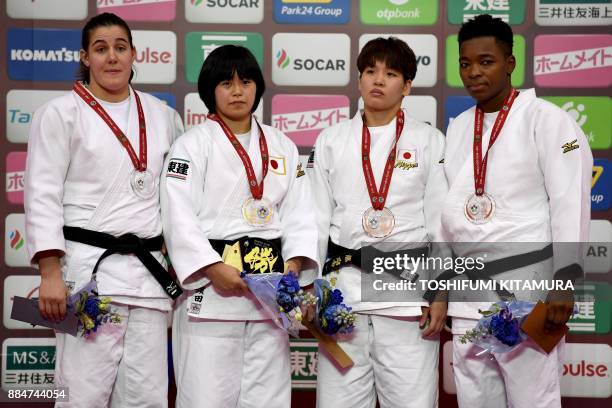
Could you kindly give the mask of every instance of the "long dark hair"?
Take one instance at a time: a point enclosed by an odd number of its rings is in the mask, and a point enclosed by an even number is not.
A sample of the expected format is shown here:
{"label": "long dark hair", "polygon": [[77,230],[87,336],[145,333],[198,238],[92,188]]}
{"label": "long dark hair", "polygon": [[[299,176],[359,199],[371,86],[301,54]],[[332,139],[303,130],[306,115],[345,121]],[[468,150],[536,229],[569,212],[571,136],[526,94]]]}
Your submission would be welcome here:
{"label": "long dark hair", "polygon": [[[118,16],[112,13],[103,13],[93,17],[87,22],[82,31],[81,48],[87,52],[89,46],[91,34],[97,27],[107,27],[118,26],[124,29],[127,35],[130,47],[133,47],[131,30],[125,21]],[[85,66],[83,62],[79,60],[79,67],[76,78],[89,84],[90,78],[90,71],[89,67]],[[134,75],[133,69],[128,82],[131,82]]]}

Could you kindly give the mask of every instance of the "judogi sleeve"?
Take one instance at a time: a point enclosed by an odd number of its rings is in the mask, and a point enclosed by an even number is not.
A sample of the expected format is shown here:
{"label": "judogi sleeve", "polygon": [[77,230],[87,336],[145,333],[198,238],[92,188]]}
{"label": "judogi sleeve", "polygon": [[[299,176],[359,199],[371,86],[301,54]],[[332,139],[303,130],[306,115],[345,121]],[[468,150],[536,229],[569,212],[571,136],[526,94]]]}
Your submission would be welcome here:
{"label": "judogi sleeve", "polygon": [[199,270],[214,263],[222,261],[221,257],[211,246],[206,235],[200,226],[199,213],[203,198],[203,189],[207,159],[208,155],[205,141],[201,141],[204,135],[189,132],[177,140],[172,147],[166,159],[160,185],[160,194],[164,237],[171,261],[181,285],[187,289],[198,289],[211,281]]}
{"label": "judogi sleeve", "polygon": [[588,241],[591,204],[590,194],[592,177],[593,159],[587,139],[581,129],[567,113],[551,104],[542,104],[536,113],[535,124],[535,137],[540,165],[544,176],[545,186],[549,199],[552,236],[554,246],[554,269],[557,279],[574,279],[582,275],[582,244]]}
{"label": "judogi sleeve", "polygon": [[327,139],[328,131],[324,130],[318,137],[308,160],[307,171],[312,191],[315,207],[315,212],[318,235],[318,257],[321,268],[319,274],[322,275],[322,268],[326,260],[331,221],[334,205],[333,193],[329,181],[329,165],[325,153],[325,140]]}
{"label": "judogi sleeve", "polygon": [[425,224],[428,235],[431,242],[442,242],[441,219],[441,213],[445,198],[448,192],[448,185],[444,171],[444,159],[445,139],[443,134],[435,129],[432,129],[430,136],[429,149],[430,147],[428,174],[424,196],[424,202]]}
{"label": "judogi sleeve", "polygon": [[170,125],[169,133],[171,136],[171,143],[178,139],[178,137],[184,133],[184,128],[182,120],[180,116],[177,111],[171,108],[167,108],[170,110],[170,115],[169,113],[170,119],[169,121]]}
{"label": "judogi sleeve", "polygon": [[63,204],[64,181],[66,177],[70,163],[70,140],[74,127],[74,120],[77,116],[74,108],[67,108],[62,111],[62,106],[56,102],[51,102],[41,108],[35,113],[30,130],[27,153],[25,177],[25,195],[24,204],[26,219],[26,227],[27,247],[32,265],[38,263],[33,259],[38,252],[49,250],[58,250],[65,252],[65,241],[62,229],[64,225]]}
{"label": "judogi sleeve", "polygon": [[309,261],[302,265],[302,269],[299,275],[300,286],[306,286],[312,283],[318,275],[317,242],[317,230],[310,186],[305,173],[299,165],[299,156],[296,146],[291,143],[290,163],[287,176],[291,177],[286,195],[280,204],[279,213],[282,226],[282,251],[284,260],[299,256],[304,257]]}

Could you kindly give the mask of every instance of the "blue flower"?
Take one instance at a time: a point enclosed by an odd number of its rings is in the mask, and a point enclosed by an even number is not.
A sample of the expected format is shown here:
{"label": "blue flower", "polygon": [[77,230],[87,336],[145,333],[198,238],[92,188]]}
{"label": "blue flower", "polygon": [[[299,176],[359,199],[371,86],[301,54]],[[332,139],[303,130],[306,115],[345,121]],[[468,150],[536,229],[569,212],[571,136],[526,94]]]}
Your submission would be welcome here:
{"label": "blue flower", "polygon": [[340,307],[337,305],[332,305],[328,307],[323,311],[323,316],[322,316],[324,323],[322,328],[324,332],[329,335],[336,334],[340,329],[339,323],[335,320],[337,309]]}
{"label": "blue flower", "polygon": [[499,314],[492,317],[490,324],[491,333],[501,342],[509,346],[513,346],[517,344],[521,341],[519,321],[512,318],[512,314],[504,308]]}
{"label": "blue flower", "polygon": [[85,303],[84,308],[85,313],[91,317],[94,321],[98,321],[96,319],[100,312],[99,307],[99,299],[94,297],[88,297],[88,298]]}
{"label": "blue flower", "polygon": [[295,303],[294,298],[291,294],[284,292],[280,291],[278,292],[277,293],[277,302],[279,306],[283,309],[283,311],[288,313],[296,307],[296,301]]}
{"label": "blue flower", "polygon": [[342,304],[343,300],[343,296],[341,291],[337,289],[334,289],[334,290],[330,292],[329,301],[328,305],[338,305]]}
{"label": "blue flower", "polygon": [[300,291],[300,287],[299,282],[296,276],[293,272],[289,272],[289,273],[283,276],[280,281],[278,286],[279,290],[286,292],[290,294],[295,294]]}

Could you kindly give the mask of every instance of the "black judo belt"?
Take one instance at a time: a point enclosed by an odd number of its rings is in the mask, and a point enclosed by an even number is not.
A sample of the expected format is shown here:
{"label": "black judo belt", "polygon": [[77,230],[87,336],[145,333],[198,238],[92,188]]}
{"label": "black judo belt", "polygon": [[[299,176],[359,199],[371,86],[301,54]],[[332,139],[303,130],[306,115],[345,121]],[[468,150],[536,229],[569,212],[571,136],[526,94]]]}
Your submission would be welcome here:
{"label": "black judo belt", "polygon": [[[521,254],[515,255],[484,263],[484,268],[480,270],[467,270],[463,273],[471,280],[476,281],[486,281],[491,280],[493,276],[509,271],[525,267],[539,263],[553,257],[553,245],[550,244],[541,249]],[[457,273],[454,270],[450,269],[441,273],[435,280],[440,281],[450,280],[462,275]],[[507,300],[515,298],[514,294],[503,288],[499,288],[495,290],[502,300]],[[436,297],[437,290],[427,290],[423,297],[430,302]]]}
{"label": "black judo belt", "polygon": [[[373,272],[368,268],[366,271],[362,266],[362,256],[366,250],[368,259],[376,257],[394,257],[397,255],[416,258],[420,256],[428,257],[429,252],[429,246],[396,251],[384,252],[377,249],[372,246],[367,246],[357,249],[350,249],[336,244],[330,239],[328,243],[327,259],[323,267],[323,277],[334,271],[336,271],[345,266],[350,265],[360,268],[363,272],[368,273]],[[399,274],[404,279],[409,277]],[[415,277],[418,275],[411,275]]]}
{"label": "black judo belt", "polygon": [[133,234],[127,234],[117,237],[106,233],[75,227],[64,226],[63,229],[65,239],[76,242],[105,249],[105,250],[98,260],[93,269],[92,276],[95,276],[101,261],[112,254],[135,255],[150,272],[157,281],[162,287],[168,296],[174,299],[178,298],[182,293],[178,283],[172,278],[164,268],[151,253],[153,251],[161,251],[164,241],[161,235],[153,238],[143,239]]}
{"label": "black judo belt", "polygon": [[242,261],[244,272],[248,274],[269,273],[275,272],[284,273],[284,263],[281,251],[281,238],[269,240],[261,238],[245,236],[235,240],[218,240],[210,239],[209,241],[214,250],[220,255],[223,256],[226,245],[233,246],[239,242],[240,256]]}

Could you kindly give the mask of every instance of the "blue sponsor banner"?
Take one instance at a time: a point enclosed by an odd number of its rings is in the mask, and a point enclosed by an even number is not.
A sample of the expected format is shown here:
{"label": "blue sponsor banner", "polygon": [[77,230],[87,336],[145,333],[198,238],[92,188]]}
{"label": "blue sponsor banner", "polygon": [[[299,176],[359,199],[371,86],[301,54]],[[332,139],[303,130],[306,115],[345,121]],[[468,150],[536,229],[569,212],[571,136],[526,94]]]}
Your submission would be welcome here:
{"label": "blue sponsor banner", "polygon": [[468,96],[449,96],[446,100],[444,110],[445,119],[444,124],[444,130],[446,131],[450,122],[460,114],[466,110],[467,110],[476,104],[476,101],[472,98]]}
{"label": "blue sponsor banner", "polygon": [[606,159],[595,159],[593,168],[592,185],[591,198],[593,211],[607,211],[610,207],[611,172],[610,165],[610,161]]}
{"label": "blue sponsor banner", "polygon": [[38,29],[10,28],[7,34],[7,49],[8,75],[11,80],[57,81],[74,81],[79,65],[79,57],[81,30],[75,29]]}
{"label": "blue sponsor banner", "polygon": [[168,105],[174,109],[176,109],[176,96],[170,93],[156,92],[151,92],[150,94],[165,102]]}
{"label": "blue sponsor banner", "polygon": [[350,18],[350,0],[315,0],[311,1],[279,0],[274,0],[274,19],[277,23],[286,24],[347,24]]}

